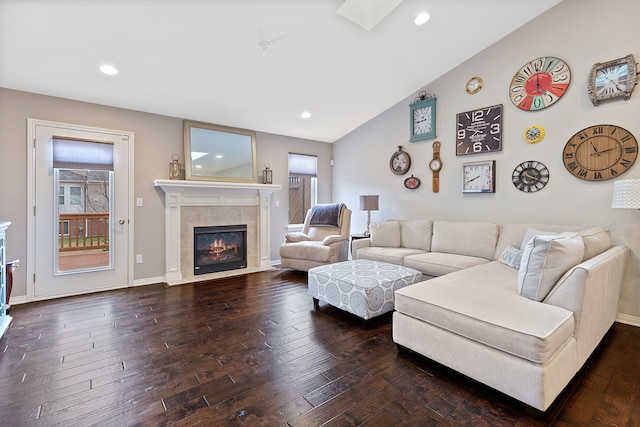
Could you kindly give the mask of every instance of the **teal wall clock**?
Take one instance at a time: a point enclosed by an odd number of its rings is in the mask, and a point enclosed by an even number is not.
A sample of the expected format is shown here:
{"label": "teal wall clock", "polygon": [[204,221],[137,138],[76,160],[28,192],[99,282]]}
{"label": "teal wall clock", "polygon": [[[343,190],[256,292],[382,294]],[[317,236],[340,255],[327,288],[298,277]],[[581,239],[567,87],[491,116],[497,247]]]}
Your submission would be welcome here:
{"label": "teal wall clock", "polygon": [[410,141],[412,142],[436,138],[436,97],[431,97],[414,103],[410,105]]}

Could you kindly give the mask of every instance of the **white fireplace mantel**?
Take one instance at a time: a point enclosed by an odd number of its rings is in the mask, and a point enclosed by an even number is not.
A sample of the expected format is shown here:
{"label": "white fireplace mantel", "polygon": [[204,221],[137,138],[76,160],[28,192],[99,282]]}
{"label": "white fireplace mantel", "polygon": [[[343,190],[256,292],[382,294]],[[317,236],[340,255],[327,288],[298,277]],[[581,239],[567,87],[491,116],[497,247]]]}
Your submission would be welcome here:
{"label": "white fireplace mantel", "polygon": [[[155,179],[154,186],[161,188],[165,194],[165,280],[169,285],[183,283],[183,273],[181,269],[181,208],[186,207],[219,206],[258,206],[258,252],[259,266],[249,270],[258,271],[271,268],[270,257],[270,232],[271,196],[274,191],[282,189],[280,185],[268,184],[221,182]],[[243,274],[250,271],[243,269],[225,273],[224,275]],[[221,277],[218,272],[211,275],[204,275],[203,280],[213,275]]]}

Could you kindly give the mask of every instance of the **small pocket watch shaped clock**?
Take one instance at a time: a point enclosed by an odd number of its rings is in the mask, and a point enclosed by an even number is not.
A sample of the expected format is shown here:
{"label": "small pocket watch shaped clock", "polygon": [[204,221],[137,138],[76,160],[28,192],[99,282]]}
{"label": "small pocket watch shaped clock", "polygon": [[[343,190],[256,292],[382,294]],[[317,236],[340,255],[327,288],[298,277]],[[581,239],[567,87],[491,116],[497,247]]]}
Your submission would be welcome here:
{"label": "small pocket watch shaped clock", "polygon": [[402,146],[398,146],[398,151],[394,152],[390,159],[389,165],[392,172],[397,175],[402,175],[406,174],[411,166],[411,157],[407,152],[403,151]]}

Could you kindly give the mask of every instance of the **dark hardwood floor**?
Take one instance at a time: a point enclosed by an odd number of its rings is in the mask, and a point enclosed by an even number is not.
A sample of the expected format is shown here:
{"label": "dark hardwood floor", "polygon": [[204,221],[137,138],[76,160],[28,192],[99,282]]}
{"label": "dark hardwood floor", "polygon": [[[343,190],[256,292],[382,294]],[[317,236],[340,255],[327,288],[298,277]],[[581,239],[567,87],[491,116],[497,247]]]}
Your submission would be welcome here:
{"label": "dark hardwood floor", "polygon": [[414,354],[399,353],[391,338],[391,316],[384,316],[367,324],[324,303],[315,313],[307,292],[306,273],[278,270],[204,283],[171,287],[155,285],[13,306],[13,324],[0,342],[0,426],[154,426],[165,425],[190,426],[244,425],[337,426],[447,426],[468,425],[491,426],[640,426],[640,329],[616,323],[609,336],[552,408],[544,414],[535,413],[514,400]]}

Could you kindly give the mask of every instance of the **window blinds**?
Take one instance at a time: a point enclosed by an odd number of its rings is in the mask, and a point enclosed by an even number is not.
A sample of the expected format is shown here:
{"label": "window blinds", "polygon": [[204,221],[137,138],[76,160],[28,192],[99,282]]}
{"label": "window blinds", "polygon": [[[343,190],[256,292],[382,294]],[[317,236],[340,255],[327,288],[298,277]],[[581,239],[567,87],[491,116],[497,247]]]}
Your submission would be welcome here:
{"label": "window blinds", "polygon": [[63,169],[100,170],[113,171],[113,143],[81,140],[77,140],[53,136],[53,167]]}
{"label": "window blinds", "polygon": [[289,153],[289,175],[306,176],[317,177],[317,156],[300,154]]}

